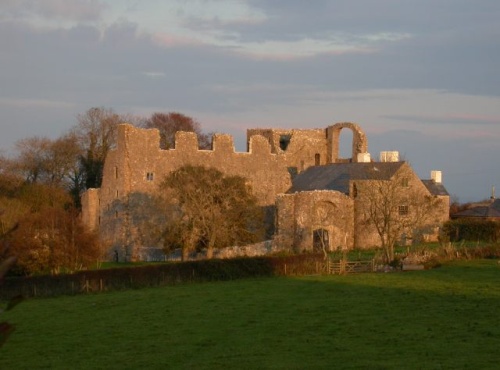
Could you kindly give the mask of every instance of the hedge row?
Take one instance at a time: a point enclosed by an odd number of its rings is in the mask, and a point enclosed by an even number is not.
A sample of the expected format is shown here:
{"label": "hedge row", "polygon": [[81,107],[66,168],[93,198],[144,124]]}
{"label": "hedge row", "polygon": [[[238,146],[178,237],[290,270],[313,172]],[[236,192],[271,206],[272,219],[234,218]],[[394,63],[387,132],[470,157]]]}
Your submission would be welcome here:
{"label": "hedge row", "polygon": [[50,275],[27,277],[11,277],[4,280],[0,290],[0,299],[7,299],[19,295],[26,297],[50,297],[62,295],[68,295],[149,287],[195,282],[218,281],[255,277],[287,275],[303,275],[319,273],[322,267],[324,257],[320,254],[306,254],[282,257],[266,257],[206,260],[185,262],[147,265],[143,266],[84,271],[72,274]]}
{"label": "hedge row", "polygon": [[500,241],[500,223],[498,222],[485,220],[465,219],[458,219],[456,220],[451,220],[445,223],[443,229],[443,233],[448,237],[449,241],[453,242],[465,240],[466,241],[476,241],[495,242]]}

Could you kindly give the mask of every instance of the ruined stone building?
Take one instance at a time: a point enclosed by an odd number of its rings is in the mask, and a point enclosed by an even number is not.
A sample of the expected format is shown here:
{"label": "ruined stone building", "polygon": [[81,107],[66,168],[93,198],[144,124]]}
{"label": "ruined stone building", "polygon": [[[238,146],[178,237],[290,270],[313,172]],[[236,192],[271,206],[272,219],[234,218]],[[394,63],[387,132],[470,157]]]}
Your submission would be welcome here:
{"label": "ruined stone building", "polygon": [[[213,135],[211,150],[199,150],[196,134],[188,132],[177,132],[174,149],[161,150],[159,130],[153,129],[143,129],[127,124],[119,125],[116,148],[109,153],[105,161],[101,188],[87,190],[82,197],[82,219],[88,227],[99,231],[101,238],[109,243],[111,251],[126,259],[140,259],[140,249],[155,247],[141,228],[141,223],[154,218],[148,211],[151,199],[165,175],[184,165],[199,165],[216,168],[225,174],[242,176],[247,179],[260,203],[266,210],[268,232],[274,234],[275,243],[298,250],[312,249],[316,238],[321,234],[322,242],[327,242],[328,249],[334,249],[340,246],[351,248],[377,246],[378,242],[373,229],[362,223],[363,185],[377,177],[369,175],[378,169],[383,171],[386,180],[391,181],[400,171],[405,173],[405,193],[408,199],[416,197],[432,197],[442,199],[441,205],[434,210],[432,225],[448,218],[448,195],[441,183],[439,172],[430,180],[420,180],[407,163],[399,161],[395,152],[384,152],[382,162],[373,162],[369,154],[366,136],[358,125],[351,123],[339,123],[323,129],[293,130],[269,129],[251,129],[247,131],[247,152],[235,152],[232,136],[222,134]],[[339,158],[339,138],[342,129],[353,130],[351,158]]]}

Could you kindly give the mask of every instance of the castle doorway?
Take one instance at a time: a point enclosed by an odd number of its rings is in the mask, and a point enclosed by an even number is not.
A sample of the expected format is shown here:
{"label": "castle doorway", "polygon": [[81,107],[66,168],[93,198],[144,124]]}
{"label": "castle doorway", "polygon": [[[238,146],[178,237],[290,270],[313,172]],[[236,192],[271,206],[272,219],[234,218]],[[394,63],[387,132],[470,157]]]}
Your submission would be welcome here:
{"label": "castle doorway", "polygon": [[330,251],[329,235],[328,230],[324,229],[315,229],[313,232],[313,251],[316,252]]}

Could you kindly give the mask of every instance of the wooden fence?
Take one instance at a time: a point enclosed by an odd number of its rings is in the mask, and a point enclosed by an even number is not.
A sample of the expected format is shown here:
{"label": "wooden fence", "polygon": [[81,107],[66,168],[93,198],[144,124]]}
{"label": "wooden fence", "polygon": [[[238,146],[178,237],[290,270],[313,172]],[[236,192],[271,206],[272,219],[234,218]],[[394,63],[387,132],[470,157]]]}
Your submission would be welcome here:
{"label": "wooden fence", "polygon": [[374,272],[375,270],[375,260],[361,261],[353,261],[339,260],[337,261],[327,260],[326,265],[326,270],[328,274],[347,274],[351,273]]}

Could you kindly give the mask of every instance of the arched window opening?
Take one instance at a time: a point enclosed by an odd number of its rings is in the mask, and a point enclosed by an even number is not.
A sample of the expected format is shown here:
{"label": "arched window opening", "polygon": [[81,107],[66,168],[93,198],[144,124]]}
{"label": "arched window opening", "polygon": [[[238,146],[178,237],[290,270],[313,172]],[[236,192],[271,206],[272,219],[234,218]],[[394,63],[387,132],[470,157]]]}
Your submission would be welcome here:
{"label": "arched window opening", "polygon": [[339,158],[346,159],[352,158],[353,132],[351,129],[343,129],[340,131],[339,140]]}

